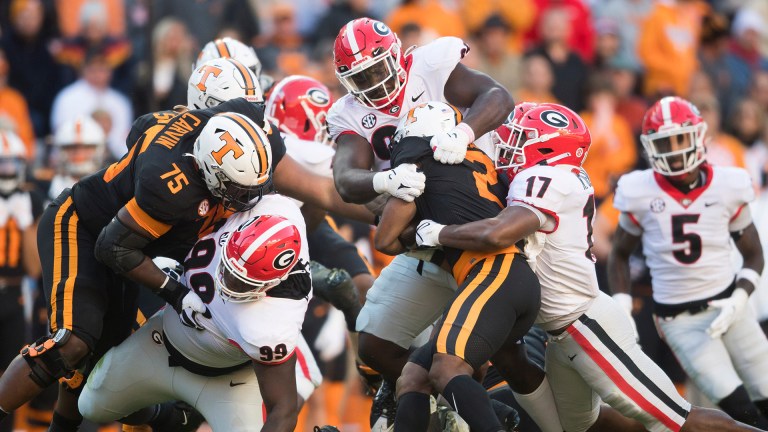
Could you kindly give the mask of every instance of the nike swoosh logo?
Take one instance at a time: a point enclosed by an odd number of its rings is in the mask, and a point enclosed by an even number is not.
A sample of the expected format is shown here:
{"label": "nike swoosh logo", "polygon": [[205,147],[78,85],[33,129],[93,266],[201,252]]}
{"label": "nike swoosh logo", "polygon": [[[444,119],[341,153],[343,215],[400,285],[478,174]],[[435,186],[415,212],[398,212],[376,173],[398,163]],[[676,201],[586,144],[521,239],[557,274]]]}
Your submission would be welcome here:
{"label": "nike swoosh logo", "polygon": [[231,381],[230,381],[229,385],[231,386],[229,387],[233,387],[246,384],[246,382],[241,382],[235,383]]}
{"label": "nike swoosh logo", "polygon": [[568,356],[569,360],[572,361],[573,361],[577,354],[572,355],[574,356]]}
{"label": "nike swoosh logo", "polygon": [[713,202],[709,203],[705,203],[705,207],[709,207],[717,204],[717,202]]}
{"label": "nike swoosh logo", "polygon": [[426,91],[422,91],[419,95],[411,98],[412,100],[412,102],[416,102],[425,92]]}

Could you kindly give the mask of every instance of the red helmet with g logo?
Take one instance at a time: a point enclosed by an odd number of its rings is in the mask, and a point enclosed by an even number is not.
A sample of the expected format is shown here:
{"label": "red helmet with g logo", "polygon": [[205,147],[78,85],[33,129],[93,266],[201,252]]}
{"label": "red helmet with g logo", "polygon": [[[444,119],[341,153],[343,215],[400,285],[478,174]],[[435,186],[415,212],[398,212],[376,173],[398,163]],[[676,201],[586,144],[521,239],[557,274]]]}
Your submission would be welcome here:
{"label": "red helmet with g logo", "polygon": [[525,105],[525,103],[518,105],[505,123],[494,133],[496,169],[513,168],[515,172],[538,164],[555,165],[568,165],[581,166],[587,155],[591,142],[591,135],[583,120],[578,114],[564,106],[550,103]]}
{"label": "red helmet with g logo", "polygon": [[334,43],[334,64],[337,77],[343,86],[362,103],[377,109],[385,107],[396,100],[404,86],[407,76],[403,57],[401,53],[401,43],[397,35],[382,22],[367,18],[359,18],[348,23],[340,31]]}
{"label": "red helmet with g logo", "polygon": [[331,141],[328,133],[326,121],[327,112],[331,105],[331,98],[329,89],[316,79],[299,75],[293,75],[282,80],[272,89],[266,105],[266,114],[269,120],[277,124],[281,131],[303,140],[308,140],[330,145]]}
{"label": "red helmet with g logo", "polygon": [[216,280],[218,292],[225,300],[233,302],[246,302],[263,298],[266,293],[288,277],[298,261],[301,248],[301,236],[298,228],[290,221],[280,216],[272,215],[262,215],[253,218],[242,224],[230,235],[223,250]]}
{"label": "red helmet with g logo", "polygon": [[646,112],[642,126],[641,140],[653,170],[663,175],[672,176],[684,174],[691,171],[702,163],[705,159],[705,146],[704,141],[706,134],[707,126],[696,107],[688,101],[679,97],[670,96],[660,99]]}

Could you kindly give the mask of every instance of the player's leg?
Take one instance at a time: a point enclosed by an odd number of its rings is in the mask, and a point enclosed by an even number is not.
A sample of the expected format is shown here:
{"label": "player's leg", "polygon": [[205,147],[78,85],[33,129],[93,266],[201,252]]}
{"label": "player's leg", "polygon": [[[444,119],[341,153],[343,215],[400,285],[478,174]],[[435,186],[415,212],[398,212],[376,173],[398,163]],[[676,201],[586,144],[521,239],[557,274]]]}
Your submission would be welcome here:
{"label": "player's leg", "polygon": [[[180,370],[174,380],[181,398],[194,405],[193,406],[203,415],[214,431],[251,432],[261,431],[266,417],[266,412],[255,373],[251,367],[246,367],[223,376],[207,378],[192,374],[184,370]],[[203,387],[198,386],[201,379],[206,380]]]}
{"label": "player's leg", "polygon": [[730,354],[731,359],[738,374],[741,378],[747,391],[764,418],[768,415],[768,340],[762,331],[752,308],[747,308],[742,317],[736,320],[722,337],[724,343]]}
{"label": "player's leg", "polygon": [[681,365],[691,379],[704,394],[730,416],[739,421],[755,426],[765,422],[750,397],[732,362],[731,355],[724,342],[724,338],[712,339],[705,331],[718,314],[719,310],[711,309],[694,314],[684,312],[672,318],[658,318],[657,323],[662,336],[676,355]]}
{"label": "player's leg", "polygon": [[475,265],[459,289],[456,298],[448,308],[441,322],[435,339],[436,349],[429,375],[434,388],[439,391],[473,430],[504,430],[496,416],[484,387],[471,376],[509,341],[515,341],[523,337],[533,323],[539,308],[540,288],[537,279],[525,261],[515,254],[505,254],[483,260]]}
{"label": "player's leg", "polygon": [[[46,209],[39,224],[38,233],[38,244],[43,272],[43,287],[48,300],[51,337],[44,337],[27,347],[14,359],[0,379],[0,409],[6,412],[15,410],[61,378],[70,379],[69,387],[78,387],[82,381],[82,375],[76,370],[84,366],[88,356],[93,350],[103,330],[102,319],[106,310],[106,268],[96,261],[93,255],[94,239],[84,230],[72,205],[71,197],[64,194]],[[77,420],[79,413],[67,413],[70,419]]]}
{"label": "player's leg", "polygon": [[678,430],[685,423],[691,405],[680,396],[674,385],[661,369],[644,354],[635,339],[634,332],[628,318],[611,298],[601,293],[593,302],[589,309],[580,317],[561,335],[553,339],[572,366],[601,398],[605,402],[626,416],[642,422],[651,431]]}
{"label": "player's leg", "polygon": [[365,303],[358,317],[357,328],[359,332],[359,356],[368,366],[381,373],[390,383],[394,383],[400,374],[408,358],[408,349],[415,338],[439,317],[445,305],[454,297],[457,286],[455,281],[450,274],[435,264],[400,254],[383,270],[367,294]]}
{"label": "player's leg", "polygon": [[410,357],[397,381],[397,412],[394,425],[395,432],[417,432],[427,430],[430,418],[430,395],[434,392],[429,378],[429,370],[432,365],[432,359],[434,351],[434,341],[429,341],[428,343],[415,350]]}

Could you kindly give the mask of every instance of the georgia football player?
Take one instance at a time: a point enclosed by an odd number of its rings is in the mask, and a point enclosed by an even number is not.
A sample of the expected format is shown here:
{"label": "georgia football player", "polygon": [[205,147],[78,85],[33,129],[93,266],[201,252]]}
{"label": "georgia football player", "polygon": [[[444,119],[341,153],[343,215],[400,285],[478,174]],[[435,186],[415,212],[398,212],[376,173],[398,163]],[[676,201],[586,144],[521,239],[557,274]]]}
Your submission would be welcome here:
{"label": "georgia football player", "polygon": [[[329,89],[316,79],[306,76],[294,75],[285,78],[277,83],[273,88],[266,103],[266,116],[282,132],[288,154],[304,167],[318,175],[332,180],[332,162],[335,151],[327,129],[326,116],[332,102]],[[324,210],[312,205],[300,203],[308,228],[308,241],[311,258],[330,269],[344,269],[351,277],[358,292],[366,292],[374,282],[369,267],[358,252],[357,247],[343,239],[330,223]],[[333,285],[334,291],[318,292],[315,286],[316,295],[330,302],[344,313],[348,329],[354,333],[356,320],[361,306],[355,291],[349,289],[349,284]]]}
{"label": "georgia football player", "polygon": [[320,373],[300,332],[311,291],[304,221],[298,207],[288,199],[277,194],[264,197],[254,209],[233,216],[217,230],[199,240],[184,261],[184,283],[193,288],[208,306],[208,312],[194,317],[199,330],[184,325],[172,314],[159,313],[123,343],[109,351],[95,367],[80,397],[79,408],[85,417],[102,423],[132,415],[123,422],[143,422],[133,413],[141,408],[171,399],[180,399],[194,406],[205,418],[215,431],[293,430],[299,408],[321,381]]}
{"label": "georgia football player", "polygon": [[[498,126],[513,107],[512,97],[501,85],[486,75],[459,64],[469,47],[456,37],[442,37],[424,46],[402,52],[399,38],[384,23],[368,18],[360,18],[350,22],[341,29],[334,43],[334,61],[336,76],[349,93],[336,101],[328,114],[329,133],[338,146],[333,166],[335,186],[346,201],[365,203],[384,193],[410,201],[422,193],[425,179],[413,164],[404,164],[392,170],[377,172],[389,159],[389,145],[400,117],[424,101],[446,101],[469,111],[464,121],[451,130],[436,135],[431,142],[436,160],[453,164],[462,162],[469,143]],[[366,300],[358,318],[357,329],[360,333],[359,357],[386,378],[390,385],[382,389],[382,398],[376,397],[375,410],[380,400],[394,401],[388,396],[408,357],[408,349],[415,338],[438,318],[443,308],[454,296],[457,286],[451,275],[440,267],[442,259],[432,250],[400,254],[383,270],[366,295]]]}
{"label": "georgia football player", "polygon": [[[598,289],[592,252],[592,219],[594,207],[594,192],[587,174],[581,166],[591,144],[590,134],[581,118],[567,107],[541,103],[499,127],[496,136],[496,165],[511,178],[506,207],[497,217],[462,225],[441,225],[429,220],[420,222],[416,239],[420,245],[453,247],[473,251],[494,251],[526,239],[525,252],[541,283],[541,307],[536,323],[551,335],[546,350],[546,369],[563,429],[570,431],[603,430],[643,430],[643,426],[651,431],[754,430],[733,420],[720,411],[694,408],[678,394],[672,382],[642,351],[636,341],[633,327],[628,316],[617,303]],[[617,416],[613,410],[601,409],[601,399],[628,418]]]}
{"label": "georgia football player", "polygon": [[[679,97],[665,97],[648,110],[644,118],[641,139],[652,169],[633,172],[620,177],[613,204],[621,213],[609,262],[609,280],[615,296],[624,297],[627,310],[631,309],[628,257],[641,242],[647,265],[651,271],[655,320],[660,335],[671,348],[689,376],[708,398],[735,419],[768,430],[768,342],[747,302],[758,283],[765,262],[759,236],[753,223],[748,204],[756,196],[748,173],[741,168],[712,166],[706,162],[704,141],[707,126],[694,105]],[[734,245],[743,258],[743,269],[734,272],[731,256]]]}

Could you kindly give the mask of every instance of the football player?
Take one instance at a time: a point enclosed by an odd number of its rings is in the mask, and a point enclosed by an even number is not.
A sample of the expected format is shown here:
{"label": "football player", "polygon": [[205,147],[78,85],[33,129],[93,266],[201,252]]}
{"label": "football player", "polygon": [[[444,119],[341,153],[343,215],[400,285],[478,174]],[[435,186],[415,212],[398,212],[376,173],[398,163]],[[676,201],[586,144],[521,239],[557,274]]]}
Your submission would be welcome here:
{"label": "football player", "polygon": [[[540,288],[536,277],[515,245],[487,253],[466,252],[453,248],[444,248],[446,264],[459,286],[455,299],[447,306],[431,341],[416,351],[406,369],[413,364],[422,368],[422,382],[431,383],[469,425],[472,430],[495,431],[503,430],[496,416],[484,387],[472,377],[491,357],[499,370],[506,372],[516,367],[509,384],[518,386],[523,377],[543,378],[543,373],[532,364],[528,367],[524,356],[522,364],[516,361],[518,352],[524,352],[518,343],[531,327],[539,309]],[[374,239],[376,248],[385,253],[393,255],[403,252],[405,248],[401,235],[414,219],[435,218],[447,223],[464,223],[497,215],[502,209],[507,187],[498,178],[491,159],[474,145],[469,145],[463,164],[452,166],[434,160],[429,140],[434,135],[451,129],[461,122],[461,115],[458,110],[443,102],[428,102],[412,109],[400,121],[392,148],[392,165],[396,168],[405,163],[416,164],[426,176],[425,193],[411,202],[392,197],[387,201]],[[426,430],[429,417],[429,392],[403,390],[403,381],[399,384],[396,430]],[[536,390],[540,382],[525,384],[529,391]],[[416,375],[411,373],[408,378],[414,380]]]}
{"label": "football player", "polygon": [[[197,295],[181,283],[169,279],[149,258],[160,255],[182,260],[199,236],[228,214],[250,208],[270,188],[270,167],[278,164],[286,150],[280,138],[264,119],[260,90],[252,73],[244,67],[245,79],[239,81],[242,94],[252,94],[251,100],[237,98],[212,108],[189,111],[165,120],[167,124],[156,124],[144,131],[122,159],[64,190],[46,209],[40,221],[38,242],[43,272],[43,285],[49,304],[50,335],[26,346],[0,379],[0,418],[61,378],[71,392],[61,392],[53,423],[58,430],[75,430],[81,420],[74,402],[92,355],[97,358],[128,335],[136,314],[135,306],[136,286],[125,281],[129,280],[151,288],[188,322],[191,311],[205,312],[205,305]],[[216,140],[202,143],[197,139],[204,124],[218,114],[225,123]],[[244,130],[246,139],[234,140],[233,134]]]}
{"label": "football player", "polygon": [[192,67],[196,68],[212,59],[221,58],[232,58],[241,62],[255,74],[265,95],[269,93],[274,83],[274,79],[270,76],[262,73],[262,65],[255,52],[254,49],[235,39],[229,37],[225,37],[210,41],[204,46]]}
{"label": "football player", "polygon": [[[194,316],[199,330],[185,326],[171,313],[160,313],[120,345],[110,350],[94,368],[79,400],[79,408],[85,417],[101,423],[129,416],[122,422],[144,422],[137,409],[171,399],[180,399],[194,406],[203,415],[214,431],[293,431],[299,409],[321,380],[317,366],[301,335],[301,328],[311,292],[311,282],[308,270],[309,258],[303,217],[295,204],[285,197],[269,194],[251,210],[233,215],[218,229],[200,239],[185,259],[184,284],[193,288],[208,306],[208,313]],[[218,140],[215,129],[202,132],[200,140]]]}
{"label": "football player", "polygon": [[[502,86],[486,75],[459,64],[469,48],[457,37],[444,37],[418,48],[409,48],[403,52],[399,38],[384,23],[368,18],[359,18],[341,28],[334,45],[334,64],[337,78],[349,93],[335,102],[328,115],[329,133],[338,146],[333,167],[336,186],[342,197],[349,202],[367,202],[384,193],[411,201],[423,191],[424,177],[413,164],[404,164],[392,170],[379,172],[391,157],[389,148],[398,120],[415,106],[426,101],[447,101],[469,111],[465,120],[451,130],[435,135],[432,140],[435,158],[443,162],[458,163],[463,160],[468,144],[499,125],[513,106],[513,99]],[[440,267],[441,258],[428,249],[397,256],[381,273],[368,293],[357,323],[360,339],[359,356],[371,367],[384,375],[390,384],[383,391],[391,389],[408,358],[408,350],[413,340],[438,318],[443,308],[453,297],[457,288],[454,278]],[[377,401],[393,399],[381,397]]]}
{"label": "football player", "polygon": [[[21,139],[11,130],[0,130],[0,338],[3,342],[0,352],[0,373],[1,375],[23,345],[26,328],[22,298],[22,282],[25,275],[36,279],[40,273],[40,262],[37,256],[36,237],[38,220],[43,211],[43,198],[33,191],[24,190],[27,150]],[[13,415],[0,426],[1,431],[11,431],[13,427]]]}
{"label": "football player", "polygon": [[[481,252],[510,247],[522,239],[526,239],[525,252],[541,284],[541,307],[536,323],[551,335],[546,350],[546,371],[555,397],[557,412],[565,431],[624,430],[680,431],[755,430],[734,421],[722,412],[693,407],[681,397],[670,380],[640,349],[628,316],[615,301],[598,289],[592,247],[593,190],[587,174],[581,166],[591,144],[590,134],[581,118],[567,107],[553,104],[542,104],[514,113],[496,132],[496,166],[511,179],[506,208],[496,217],[462,225],[443,225],[431,220],[421,221],[416,236],[418,245],[451,247]],[[628,418],[637,419],[643,425],[615,415],[613,410],[601,409],[601,399]]]}
{"label": "football player", "polygon": [[[652,279],[654,313],[658,332],[670,347],[693,382],[713,402],[735,419],[768,430],[768,341],[747,301],[758,283],[765,262],[759,236],[753,223],[748,204],[754,199],[755,193],[748,173],[741,168],[712,166],[706,162],[705,137],[707,126],[695,106],[682,98],[666,97],[655,103],[644,116],[641,139],[652,169],[633,172],[620,178],[613,204],[621,213],[609,262],[609,280],[613,294],[623,300],[625,309],[630,310],[628,257],[641,242]],[[734,272],[731,256],[735,246],[743,258],[743,268]]]}

